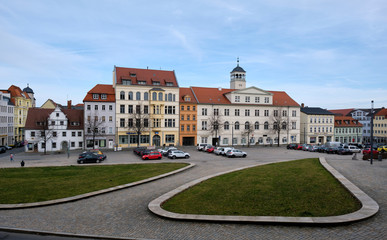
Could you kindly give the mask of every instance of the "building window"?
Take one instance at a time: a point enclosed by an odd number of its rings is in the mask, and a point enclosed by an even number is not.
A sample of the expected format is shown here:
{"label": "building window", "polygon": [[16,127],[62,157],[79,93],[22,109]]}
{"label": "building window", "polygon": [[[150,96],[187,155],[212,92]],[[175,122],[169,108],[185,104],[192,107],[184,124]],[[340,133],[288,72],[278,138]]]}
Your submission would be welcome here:
{"label": "building window", "polygon": [[53,137],[57,137],[57,132],[55,130],[53,133]]}
{"label": "building window", "polygon": [[235,109],[235,116],[239,116],[240,114],[240,110],[239,109]]}
{"label": "building window", "polygon": [[207,143],[208,139],[207,137],[202,137],[201,139],[201,143]]}
{"label": "building window", "polygon": [[202,111],[202,115],[206,116],[207,114],[207,108],[203,108]]}
{"label": "building window", "polygon": [[269,116],[269,110],[264,110],[264,116]]}
{"label": "building window", "polygon": [[269,97],[265,97],[265,98],[264,102],[267,103],[269,103]]}
{"label": "building window", "polygon": [[99,99],[99,94],[93,94],[93,99]]}
{"label": "building window", "polygon": [[107,98],[107,94],[101,94],[101,98],[102,100],[106,100]]}
{"label": "building window", "polygon": [[62,136],[65,137],[66,137],[66,132],[62,132]]}
{"label": "building window", "polygon": [[136,100],[141,100],[141,93],[140,92],[136,92]]}
{"label": "building window", "polygon": [[128,105],[128,112],[129,114],[133,114],[133,105]]}
{"label": "building window", "polygon": [[102,109],[104,112],[105,108],[105,105],[102,105]]}
{"label": "building window", "polygon": [[56,142],[54,142],[52,143],[52,147],[54,150],[57,146],[56,147]]}
{"label": "building window", "polygon": [[87,110],[91,110],[91,105],[87,105]]}
{"label": "building window", "polygon": [[292,112],[292,117],[296,117],[297,116],[297,112],[298,111],[294,110]]}
{"label": "building window", "polygon": [[223,138],[223,143],[224,145],[228,145],[228,138]]}
{"label": "building window", "polygon": [[175,141],[175,135],[171,135],[167,134],[165,138],[165,142],[168,143],[174,143]]}
{"label": "building window", "polygon": [[214,109],[214,114],[215,116],[219,115],[219,109]]}
{"label": "building window", "polygon": [[267,130],[269,129],[269,123],[266,121],[264,124],[264,129]]}
{"label": "building window", "polygon": [[250,116],[250,110],[249,109],[245,109],[245,116]]}
{"label": "building window", "polygon": [[229,116],[229,109],[224,109],[224,114],[225,116]]}
{"label": "building window", "polygon": [[235,102],[240,102],[240,96],[235,96]]}
{"label": "building window", "polygon": [[257,108],[255,111],[255,116],[259,116],[259,110]]}
{"label": "building window", "polygon": [[202,130],[207,130],[207,121],[202,121]]}
{"label": "building window", "polygon": [[227,120],[224,124],[224,130],[229,130],[229,123]]}
{"label": "building window", "polygon": [[260,101],[260,97],[255,97],[255,103],[259,103]]}
{"label": "building window", "polygon": [[234,128],[235,130],[239,130],[239,126],[240,127],[238,120],[237,122],[235,122]]}
{"label": "building window", "polygon": [[35,132],[33,130],[31,133],[31,137],[35,137]]}
{"label": "building window", "polygon": [[120,112],[121,114],[125,113],[125,105],[120,105]]}
{"label": "building window", "polygon": [[190,106],[187,106],[187,111],[190,111]]}
{"label": "building window", "polygon": [[196,129],[196,125],[194,123],[192,126],[192,130],[195,131]]}
{"label": "building window", "polygon": [[125,120],[126,119],[122,118],[120,120],[120,127],[125,127]]}
{"label": "building window", "polygon": [[72,133],[72,137],[75,137],[76,136],[76,132],[74,130]]}
{"label": "building window", "polygon": [[187,131],[190,131],[190,125],[187,125]]}
{"label": "building window", "polygon": [[133,100],[133,93],[131,90],[128,94],[128,100]]}
{"label": "building window", "polygon": [[163,100],[163,94],[160,92],[158,95],[158,100],[161,101]]}
{"label": "building window", "polygon": [[250,128],[250,124],[247,120],[245,123],[245,130],[249,130]]}
{"label": "building window", "polygon": [[125,85],[131,85],[131,80],[122,80],[122,84]]}
{"label": "building window", "polygon": [[95,105],[95,110],[98,110],[98,105]]}
{"label": "building window", "polygon": [[257,122],[259,121],[255,122],[254,126],[255,130],[259,130],[259,122]]}
{"label": "building window", "polygon": [[182,104],[181,109],[183,112],[184,110],[184,106]]}
{"label": "building window", "polygon": [[184,125],[181,125],[181,131],[184,131]]}
{"label": "building window", "polygon": [[273,117],[278,117],[278,110],[274,110],[273,115],[275,116]]}
{"label": "building window", "polygon": [[282,111],[282,116],[285,117],[287,116],[287,111],[285,110]]}
{"label": "building window", "polygon": [[120,93],[120,100],[125,100],[125,93],[126,92],[122,91]]}
{"label": "building window", "polygon": [[248,103],[250,102],[250,96],[246,96],[245,98],[245,102]]}

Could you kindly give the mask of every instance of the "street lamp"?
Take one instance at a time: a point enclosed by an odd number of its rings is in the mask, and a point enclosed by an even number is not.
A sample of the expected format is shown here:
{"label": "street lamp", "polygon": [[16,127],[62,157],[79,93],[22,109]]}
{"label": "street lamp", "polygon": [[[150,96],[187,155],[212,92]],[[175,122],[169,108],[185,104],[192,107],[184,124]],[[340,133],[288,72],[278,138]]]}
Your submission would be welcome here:
{"label": "street lamp", "polygon": [[370,150],[371,150],[370,163],[372,166],[373,162],[373,124],[374,112],[373,110],[374,102],[372,99],[371,104],[371,140],[370,145],[371,143]]}

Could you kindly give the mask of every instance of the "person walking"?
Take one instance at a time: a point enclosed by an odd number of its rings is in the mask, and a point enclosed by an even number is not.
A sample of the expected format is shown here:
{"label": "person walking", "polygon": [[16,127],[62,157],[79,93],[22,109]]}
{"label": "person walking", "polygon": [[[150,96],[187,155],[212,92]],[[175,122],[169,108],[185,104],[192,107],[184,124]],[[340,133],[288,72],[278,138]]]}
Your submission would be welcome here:
{"label": "person walking", "polygon": [[14,156],[11,152],[10,156],[10,160],[12,163]]}

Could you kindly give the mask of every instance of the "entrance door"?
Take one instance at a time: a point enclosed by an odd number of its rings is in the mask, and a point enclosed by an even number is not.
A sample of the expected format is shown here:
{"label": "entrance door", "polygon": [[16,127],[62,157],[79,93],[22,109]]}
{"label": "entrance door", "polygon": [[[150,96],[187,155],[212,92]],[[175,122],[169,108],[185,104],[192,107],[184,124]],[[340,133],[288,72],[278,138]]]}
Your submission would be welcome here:
{"label": "entrance door", "polygon": [[196,138],[192,137],[183,137],[183,145],[186,146],[191,146],[195,145],[194,140]]}
{"label": "entrance door", "polygon": [[158,135],[154,135],[152,139],[153,141],[153,146],[160,146],[160,136]]}
{"label": "entrance door", "polygon": [[67,151],[68,149],[68,145],[67,141],[63,141],[61,144],[61,150]]}

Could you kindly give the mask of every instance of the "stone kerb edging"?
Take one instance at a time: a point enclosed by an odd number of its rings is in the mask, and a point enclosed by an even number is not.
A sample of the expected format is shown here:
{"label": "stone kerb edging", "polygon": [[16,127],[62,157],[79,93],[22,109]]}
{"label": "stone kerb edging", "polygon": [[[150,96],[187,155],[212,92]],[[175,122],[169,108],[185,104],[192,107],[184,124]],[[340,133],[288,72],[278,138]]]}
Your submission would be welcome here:
{"label": "stone kerb edging", "polygon": [[[0,204],[0,210],[9,209],[13,209],[28,208],[44,206],[62,203],[75,201],[86,198],[119,190],[154,181],[171,175],[179,173],[195,166],[196,165],[192,163],[188,163],[189,165],[183,168],[178,169],[174,171],[153,177],[130,183],[109,188],[96,191],[75,196],[65,198],[46,201],[40,202],[29,203],[13,204]],[[156,163],[132,163],[135,164],[158,164]],[[187,163],[186,161],[182,163]]]}
{"label": "stone kerb edging", "polygon": [[167,193],[149,203],[148,208],[151,212],[163,217],[175,219],[186,220],[213,221],[218,222],[239,222],[262,223],[271,223],[314,224],[336,224],[357,221],[368,218],[374,215],[378,212],[379,208],[378,204],[371,198],[334,169],[326,162],[325,158],[319,158],[321,164],[345,187],[361,202],[362,208],[355,212],[348,214],[336,216],[322,217],[293,217],[271,216],[240,216],[218,215],[205,215],[183,214],[175,213],[167,211],[161,208],[161,206],[164,202],[181,192],[201,182],[217,176],[261,165],[269,164],[271,163],[264,163],[240,168],[216,174],[198,179],[183,185],[178,188]]}

